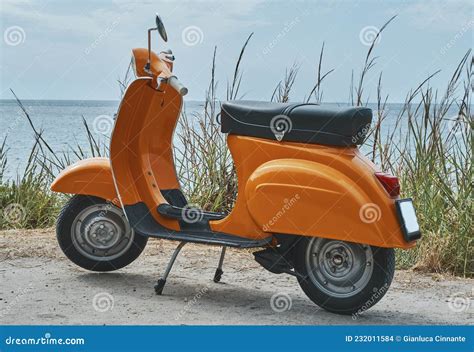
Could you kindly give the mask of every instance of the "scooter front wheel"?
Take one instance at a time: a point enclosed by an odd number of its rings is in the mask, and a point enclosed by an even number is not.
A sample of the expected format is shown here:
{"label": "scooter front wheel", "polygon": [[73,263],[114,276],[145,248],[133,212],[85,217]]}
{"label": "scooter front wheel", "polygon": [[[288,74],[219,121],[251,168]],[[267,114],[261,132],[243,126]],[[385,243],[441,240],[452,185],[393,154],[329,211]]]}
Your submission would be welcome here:
{"label": "scooter front wheel", "polygon": [[114,205],[98,197],[79,195],[75,195],[64,206],[58,218],[56,230],[58,243],[66,256],[74,263],[87,270],[103,272],[117,270],[133,262],[141,253],[146,245],[148,238],[137,234],[131,228],[122,210]]}
{"label": "scooter front wheel", "polygon": [[377,303],[386,293],[393,278],[395,267],[395,259],[394,250],[390,248],[382,248],[336,240],[317,238],[302,238],[297,245],[296,267],[300,276],[298,280],[301,287],[308,297],[319,306],[334,313],[347,314],[361,313]]}

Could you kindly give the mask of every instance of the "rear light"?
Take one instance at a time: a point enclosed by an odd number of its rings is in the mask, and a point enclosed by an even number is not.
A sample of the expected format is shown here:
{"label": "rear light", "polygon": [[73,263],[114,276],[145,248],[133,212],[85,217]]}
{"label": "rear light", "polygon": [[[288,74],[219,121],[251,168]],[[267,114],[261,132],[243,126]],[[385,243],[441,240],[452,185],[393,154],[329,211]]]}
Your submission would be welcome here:
{"label": "rear light", "polygon": [[400,186],[399,181],[397,177],[387,173],[380,172],[376,172],[375,175],[376,177],[391,197],[395,197],[399,196],[400,192]]}

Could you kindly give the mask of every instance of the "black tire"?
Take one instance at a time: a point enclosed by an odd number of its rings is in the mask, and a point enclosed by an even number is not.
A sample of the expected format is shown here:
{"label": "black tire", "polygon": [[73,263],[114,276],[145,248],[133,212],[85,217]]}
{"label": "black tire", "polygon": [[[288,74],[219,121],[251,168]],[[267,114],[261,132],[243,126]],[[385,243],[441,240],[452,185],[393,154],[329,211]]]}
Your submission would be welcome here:
{"label": "black tire", "polygon": [[133,262],[142,252],[147,244],[148,238],[131,231],[127,232],[133,236],[123,251],[119,256],[109,260],[105,257],[101,260],[95,260],[85,255],[78,248],[73,239],[73,227],[76,219],[82,212],[91,207],[99,205],[103,205],[107,209],[113,208],[115,212],[121,211],[123,215],[122,210],[100,198],[92,196],[78,195],[74,195],[63,207],[57,221],[56,231],[58,243],[63,252],[72,262],[85,269],[98,272],[102,272],[113,271],[124,267]]}
{"label": "black tire", "polygon": [[339,314],[348,315],[353,314],[357,315],[362,313],[377,303],[386,293],[392,281],[395,269],[395,253],[393,249],[359,245],[346,242],[342,243],[359,246],[366,248],[370,248],[372,252],[373,267],[365,285],[361,285],[360,291],[349,297],[338,297],[323,291],[310,277],[306,257],[311,238],[303,237],[298,243],[296,247],[295,260],[295,266],[300,276],[298,279],[300,286],[305,293],[315,304],[328,311]]}

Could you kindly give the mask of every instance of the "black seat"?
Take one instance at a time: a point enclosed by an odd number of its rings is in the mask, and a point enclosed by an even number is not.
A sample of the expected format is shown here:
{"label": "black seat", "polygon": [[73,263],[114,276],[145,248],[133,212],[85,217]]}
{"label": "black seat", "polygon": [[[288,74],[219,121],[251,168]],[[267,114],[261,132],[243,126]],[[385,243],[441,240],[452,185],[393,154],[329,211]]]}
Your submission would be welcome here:
{"label": "black seat", "polygon": [[263,138],[268,139],[340,146],[354,146],[362,143],[370,126],[372,115],[371,109],[363,107],[335,108],[326,108],[315,104],[297,103],[281,103],[250,101],[228,101],[222,104],[221,119],[221,131],[225,133]]}

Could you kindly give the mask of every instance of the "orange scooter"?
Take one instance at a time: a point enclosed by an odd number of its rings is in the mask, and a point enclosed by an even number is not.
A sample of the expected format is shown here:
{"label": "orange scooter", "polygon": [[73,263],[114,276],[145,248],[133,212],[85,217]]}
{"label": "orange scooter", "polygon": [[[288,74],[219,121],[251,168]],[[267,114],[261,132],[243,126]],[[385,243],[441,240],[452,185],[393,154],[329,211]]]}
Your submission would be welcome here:
{"label": "orange scooter", "polygon": [[149,237],[180,241],[163,275],[155,287],[156,293],[161,294],[173,264],[182,247],[188,242],[223,246],[214,281],[220,281],[226,247],[262,248],[254,253],[256,261],[272,273],[285,273],[295,276],[303,290],[312,301],[327,310],[343,314],[350,314],[369,307],[382,298],[392,281],[395,265],[394,248],[410,249],[421,236],[412,200],[399,198],[400,189],[397,177],[381,172],[356,148],[364,139],[372,118],[372,111],[364,106],[334,110],[307,103],[278,103],[247,101],[229,101],[222,104],[220,122],[235,164],[239,190],[235,205],[229,214],[203,211],[189,205],[180,188],[173,160],[172,137],[187,89],[172,72],[174,56],[169,50],[158,55],[151,51],[151,33],[156,30],[166,42],[167,36],[162,21],[156,16],[156,28],[148,29],[148,49],[133,49],[132,62],[137,77],[128,87],[119,108],[110,144],[110,158],[91,158],[77,162],[60,173],[50,188],[55,191],[74,195],[62,210],[57,223],[57,236],[60,246],[68,258],[81,267],[95,271],[112,271],[128,265],[141,254]]}

